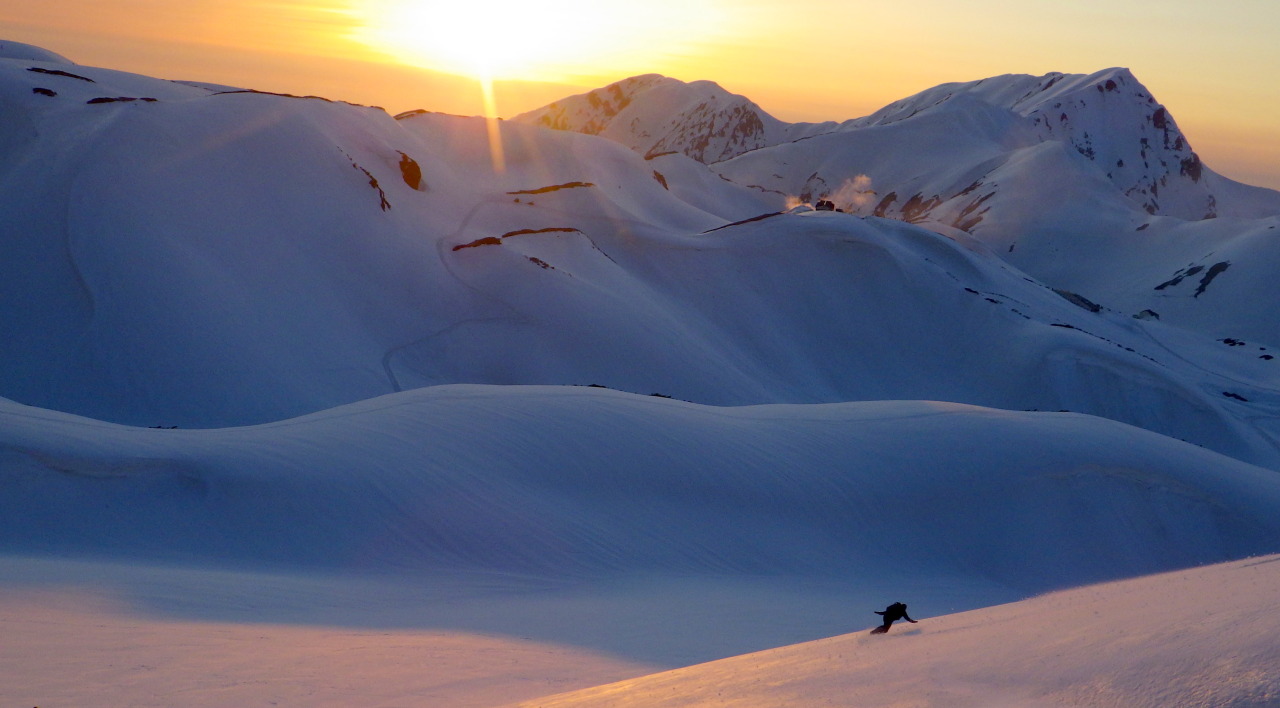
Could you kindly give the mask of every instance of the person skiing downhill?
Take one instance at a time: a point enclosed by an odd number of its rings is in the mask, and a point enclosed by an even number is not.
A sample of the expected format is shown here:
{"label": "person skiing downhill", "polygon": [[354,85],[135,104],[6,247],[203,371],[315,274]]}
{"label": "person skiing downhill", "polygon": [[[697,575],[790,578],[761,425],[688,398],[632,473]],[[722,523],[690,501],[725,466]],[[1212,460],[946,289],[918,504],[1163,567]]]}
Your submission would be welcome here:
{"label": "person skiing downhill", "polygon": [[895,602],[889,606],[883,611],[873,611],[877,614],[883,616],[883,625],[872,630],[870,634],[882,634],[887,633],[890,627],[893,622],[902,619],[915,624],[916,620],[911,619],[907,613],[907,605],[900,602]]}

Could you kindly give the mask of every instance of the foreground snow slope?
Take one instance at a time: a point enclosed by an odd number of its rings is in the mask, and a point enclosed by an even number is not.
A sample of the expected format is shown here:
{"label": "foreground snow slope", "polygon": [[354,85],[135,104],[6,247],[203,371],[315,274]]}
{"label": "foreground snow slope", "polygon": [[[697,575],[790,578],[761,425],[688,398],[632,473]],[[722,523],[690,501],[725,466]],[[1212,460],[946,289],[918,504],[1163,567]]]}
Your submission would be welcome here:
{"label": "foreground snow slope", "polygon": [[[597,588],[557,594],[546,587],[514,593],[518,581],[496,577],[472,583],[463,601],[455,589],[322,576],[298,577],[192,569],[0,558],[0,698],[6,705],[147,706],[307,705],[312,706],[390,705],[483,708],[525,701],[528,706],[592,705],[915,706],[1269,706],[1277,701],[1276,606],[1280,563],[1272,556],[1084,588],[956,615],[921,598],[917,588],[880,588],[878,598],[851,591],[831,606],[826,622],[804,626],[811,642],[773,649],[782,642],[754,646],[771,650],[649,676],[677,665],[670,646],[731,633],[759,633],[777,617],[796,623],[796,607],[814,600],[811,582],[765,593],[749,583],[722,584],[699,598],[686,585],[633,586],[630,595]],[[919,625],[899,624],[884,638],[865,635],[875,609],[893,598],[908,600]],[[643,661],[625,659],[656,638],[666,639],[667,647]],[[595,630],[614,639],[607,651],[583,639]]]}
{"label": "foreground snow slope", "polygon": [[1014,413],[950,404],[899,402],[717,408],[588,388],[448,386],[400,393],[288,421],[245,428],[196,431],[127,428],[8,404],[0,431],[0,550],[11,553],[48,553],[335,570],[468,570],[592,579],[617,573],[718,573],[851,578],[900,566],[905,555],[915,578],[951,577],[1029,592],[1276,551],[1280,532],[1280,480],[1274,473],[1128,426],[1077,414]]}
{"label": "foreground snow slope", "polygon": [[1273,608],[1280,599],[1280,557],[1273,556],[1055,593],[1017,603],[897,625],[886,635],[851,634],[724,660],[522,704],[547,708],[575,706],[711,706],[748,705],[760,708],[803,706],[946,706],[1083,706],[1137,708],[1239,706],[1273,706],[1280,702],[1280,646],[1274,641],[1280,622]]}

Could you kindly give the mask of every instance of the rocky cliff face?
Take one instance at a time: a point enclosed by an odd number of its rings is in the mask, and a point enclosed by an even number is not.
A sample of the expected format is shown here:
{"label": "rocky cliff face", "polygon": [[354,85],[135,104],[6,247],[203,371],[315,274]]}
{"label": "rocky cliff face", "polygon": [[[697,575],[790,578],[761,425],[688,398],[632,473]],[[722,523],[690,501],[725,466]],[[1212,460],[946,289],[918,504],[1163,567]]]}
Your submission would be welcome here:
{"label": "rocky cliff face", "polygon": [[1151,215],[1164,215],[1190,219],[1212,218],[1217,216],[1216,198],[1202,181],[1203,165],[1170,114],[1127,69],[1113,69],[1082,79],[1070,80],[1060,73],[1043,77],[1047,87],[1039,95],[1014,105],[1013,109],[1031,119],[1042,139],[1063,141],[1083,156],[1095,162],[1113,184]]}

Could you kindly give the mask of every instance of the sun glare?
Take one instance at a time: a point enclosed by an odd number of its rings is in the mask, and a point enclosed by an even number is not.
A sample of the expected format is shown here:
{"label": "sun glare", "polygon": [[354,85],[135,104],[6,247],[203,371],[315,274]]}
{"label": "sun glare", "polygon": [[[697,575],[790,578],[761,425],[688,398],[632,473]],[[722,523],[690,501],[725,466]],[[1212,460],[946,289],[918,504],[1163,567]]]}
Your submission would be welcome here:
{"label": "sun glare", "polygon": [[359,25],[355,31],[355,39],[399,62],[485,80],[564,81],[571,76],[607,72],[619,64],[646,52],[684,51],[684,46],[696,37],[711,37],[722,24],[721,0],[652,0],[644,5],[616,0],[405,0],[355,0]]}

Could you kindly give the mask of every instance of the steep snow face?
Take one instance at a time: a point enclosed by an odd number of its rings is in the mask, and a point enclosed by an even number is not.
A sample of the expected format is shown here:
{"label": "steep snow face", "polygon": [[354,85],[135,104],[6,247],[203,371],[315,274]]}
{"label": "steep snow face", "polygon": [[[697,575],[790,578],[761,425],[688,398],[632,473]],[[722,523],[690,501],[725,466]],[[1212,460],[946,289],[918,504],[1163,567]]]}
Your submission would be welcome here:
{"label": "steep snow face", "polygon": [[633,77],[581,95],[573,96],[515,117],[514,121],[601,136],[615,140],[648,157],[671,153],[681,153],[703,163],[714,163],[760,148],[797,137],[801,133],[819,129],[806,124],[792,126],[775,119],[743,96],[731,94],[711,81],[685,82],[653,74]]}

